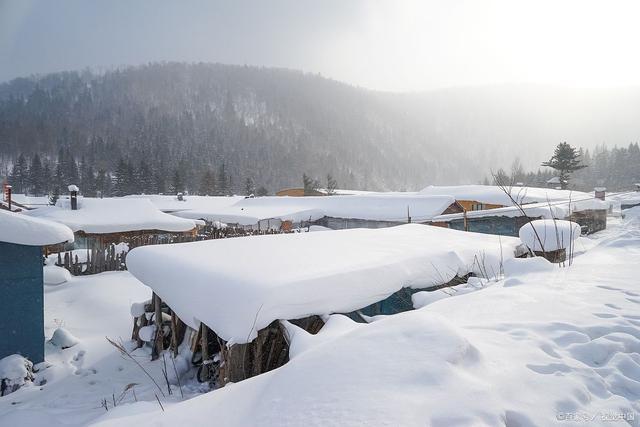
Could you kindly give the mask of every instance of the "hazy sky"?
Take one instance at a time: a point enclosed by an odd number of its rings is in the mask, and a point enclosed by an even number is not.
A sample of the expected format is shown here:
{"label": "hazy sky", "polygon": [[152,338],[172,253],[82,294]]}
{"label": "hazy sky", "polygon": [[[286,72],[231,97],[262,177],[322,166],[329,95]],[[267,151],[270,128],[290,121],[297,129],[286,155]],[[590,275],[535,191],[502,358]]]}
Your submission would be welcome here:
{"label": "hazy sky", "polygon": [[449,86],[521,82],[593,87],[640,85],[640,24],[640,1],[544,0],[520,1],[516,0],[364,1],[335,0],[219,1],[184,1],[0,0],[0,81],[28,74],[90,67],[99,68],[166,60],[216,62],[284,67],[304,70],[369,88],[384,90],[422,90]]}

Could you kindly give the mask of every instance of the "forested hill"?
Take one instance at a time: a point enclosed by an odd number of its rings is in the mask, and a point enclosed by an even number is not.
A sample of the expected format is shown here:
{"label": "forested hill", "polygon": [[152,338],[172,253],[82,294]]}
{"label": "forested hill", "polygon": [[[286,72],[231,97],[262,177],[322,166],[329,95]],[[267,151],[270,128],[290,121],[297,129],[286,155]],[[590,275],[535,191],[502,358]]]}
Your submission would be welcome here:
{"label": "forested hill", "polygon": [[[330,172],[341,186],[360,188],[415,188],[433,179],[447,162],[448,155],[439,156],[426,145],[416,146],[410,125],[383,102],[378,94],[319,77],[294,71],[210,64],[191,65],[172,63],[130,68],[99,75],[71,72],[48,75],[39,79],[18,79],[0,86],[0,152],[6,163],[14,161],[20,153],[50,158],[54,170],[58,155],[73,156],[78,163],[86,162],[96,171],[116,172],[121,158],[137,169],[142,161],[155,175],[165,175],[167,187],[177,169],[187,189],[195,192],[207,170],[218,176],[223,164],[233,186],[239,190],[248,178],[272,191],[286,186],[301,185],[303,172],[322,181]],[[154,188],[165,192],[170,188]]]}
{"label": "forested hill", "polygon": [[[185,189],[191,192],[242,192],[248,179],[272,192],[287,186],[300,186],[303,172],[324,182],[327,174],[332,174],[341,188],[410,190],[437,183],[480,182],[492,168],[507,167],[519,155],[526,170],[549,158],[556,143],[565,140],[576,146],[592,147],[602,143],[625,146],[640,139],[640,121],[636,120],[640,105],[639,91],[594,91],[586,92],[522,86],[449,89],[419,94],[390,94],[366,90],[310,74],[288,70],[214,64],[162,63],[99,73],[69,72],[15,80],[0,85],[0,179],[15,170],[28,169],[38,153],[35,170],[41,170],[37,191],[52,184],[61,188],[71,181],[79,182],[86,194],[100,188],[103,193],[164,192]],[[25,171],[23,181],[30,179]]]}

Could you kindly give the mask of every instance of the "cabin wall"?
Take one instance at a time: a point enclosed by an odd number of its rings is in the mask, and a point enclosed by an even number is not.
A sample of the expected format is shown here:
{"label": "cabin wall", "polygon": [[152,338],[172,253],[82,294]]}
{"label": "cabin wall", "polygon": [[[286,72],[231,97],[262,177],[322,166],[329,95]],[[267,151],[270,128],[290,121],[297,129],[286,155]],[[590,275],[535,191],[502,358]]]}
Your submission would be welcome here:
{"label": "cabin wall", "polygon": [[3,302],[2,314],[0,316],[0,358],[16,353],[20,354],[35,363],[43,362],[44,358],[44,313],[42,248],[37,246],[27,246],[0,242],[0,292]]}
{"label": "cabin wall", "polygon": [[[530,220],[538,219],[540,218],[512,217],[507,217],[502,216],[498,217],[467,218],[467,231],[480,233],[518,237],[519,235],[519,229]],[[449,221],[449,227],[453,229],[465,231],[464,220],[463,218]]]}
{"label": "cabin wall", "polygon": [[457,203],[461,205],[464,210],[468,211],[483,210],[494,209],[504,207],[503,205],[496,204],[482,203],[478,201],[472,200],[457,200]]}
{"label": "cabin wall", "polygon": [[569,219],[579,224],[587,235],[606,229],[607,219],[607,210],[603,209],[598,210],[587,210],[572,213]]}
{"label": "cabin wall", "polygon": [[377,229],[390,227],[407,223],[407,221],[400,222],[388,221],[380,221],[359,219],[347,218],[324,217],[314,222],[314,224],[326,227],[335,230],[360,228]]}

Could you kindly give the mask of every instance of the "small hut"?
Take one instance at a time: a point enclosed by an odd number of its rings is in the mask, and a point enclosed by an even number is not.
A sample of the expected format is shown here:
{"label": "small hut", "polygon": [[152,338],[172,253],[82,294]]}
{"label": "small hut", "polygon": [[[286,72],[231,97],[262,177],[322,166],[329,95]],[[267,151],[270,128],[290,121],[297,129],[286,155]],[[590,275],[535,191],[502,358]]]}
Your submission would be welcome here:
{"label": "small hut", "polygon": [[[450,283],[457,277],[465,277],[469,274],[498,274],[501,260],[514,257],[520,244],[520,239],[466,233],[415,224],[376,230],[357,229],[334,232],[283,234],[232,239],[212,240],[174,245],[147,246],[133,250],[128,259],[129,272],[155,291],[153,303],[138,304],[132,312],[135,318],[133,338],[151,344],[157,356],[168,343],[174,351],[187,347],[180,341],[188,339],[194,354],[200,354],[193,361],[210,370],[218,385],[238,381],[280,366],[288,360],[288,345],[281,321],[288,320],[310,333],[316,333],[323,325],[323,315],[342,313],[355,317],[361,308],[364,315],[379,313],[390,314],[412,308],[411,298],[412,290],[425,290]],[[389,297],[394,300],[379,306],[370,306]],[[162,324],[150,324],[149,319],[158,319]],[[404,288],[412,288],[407,292],[397,294]],[[184,333],[184,325],[189,327],[188,333]]]}
{"label": "small hut", "polygon": [[43,246],[74,241],[73,233],[69,228],[61,224],[6,211],[0,209],[0,294],[5,302],[0,319],[0,359],[11,354],[18,353],[35,363],[43,362],[44,358],[43,272]]}
{"label": "small hut", "polygon": [[141,245],[190,241],[195,239],[197,228],[195,221],[166,214],[157,209],[149,200],[140,198],[111,198],[107,199],[72,197],[68,199],[59,199],[55,206],[43,207],[24,213],[29,216],[46,219],[66,225],[74,232],[75,240],[73,244],[50,246],[44,249],[46,253],[66,253],[66,258],[59,261],[74,274],[85,273],[98,273],[102,271],[123,269],[126,250]]}
{"label": "small hut", "polygon": [[609,204],[598,199],[589,198],[585,199],[525,204],[520,207],[512,206],[502,208],[465,212],[456,214],[435,216],[431,224],[458,230],[517,237],[521,227],[533,220],[546,219],[566,219],[578,223],[582,228],[583,234],[591,234],[606,228],[607,211]]}

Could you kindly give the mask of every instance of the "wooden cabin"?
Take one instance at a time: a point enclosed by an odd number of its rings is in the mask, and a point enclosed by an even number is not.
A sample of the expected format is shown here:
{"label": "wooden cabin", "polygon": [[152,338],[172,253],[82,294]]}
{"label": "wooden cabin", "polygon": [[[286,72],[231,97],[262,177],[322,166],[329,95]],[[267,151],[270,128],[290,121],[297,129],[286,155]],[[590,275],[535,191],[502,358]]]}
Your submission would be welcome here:
{"label": "wooden cabin", "polygon": [[307,196],[326,196],[326,193],[319,190],[313,190],[305,192],[305,188],[286,188],[288,189],[283,189],[277,192],[276,191],[276,196],[302,197]]}
{"label": "wooden cabin", "polygon": [[5,302],[0,319],[0,359],[11,354],[19,354],[35,363],[44,362],[44,307],[43,284],[43,246],[73,241],[73,233],[69,228],[63,225],[6,211],[0,211],[0,284],[0,292]]}
{"label": "wooden cabin", "polygon": [[167,214],[160,211],[148,199],[136,198],[112,198],[106,199],[78,198],[75,203],[70,199],[59,199],[56,205],[28,211],[27,215],[46,219],[66,225],[73,231],[75,238],[73,243],[50,245],[45,248],[45,255],[58,253],[56,264],[63,266],[75,274],[86,274],[125,269],[126,252],[134,247],[152,244],[173,243],[192,241],[196,239],[197,231],[196,221]]}

